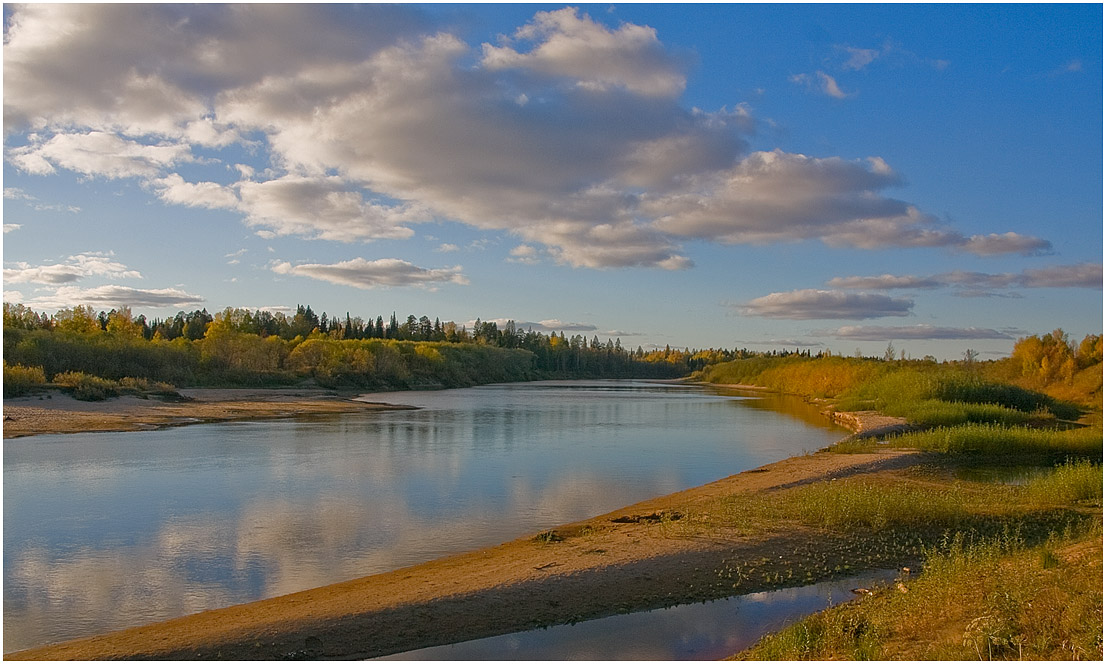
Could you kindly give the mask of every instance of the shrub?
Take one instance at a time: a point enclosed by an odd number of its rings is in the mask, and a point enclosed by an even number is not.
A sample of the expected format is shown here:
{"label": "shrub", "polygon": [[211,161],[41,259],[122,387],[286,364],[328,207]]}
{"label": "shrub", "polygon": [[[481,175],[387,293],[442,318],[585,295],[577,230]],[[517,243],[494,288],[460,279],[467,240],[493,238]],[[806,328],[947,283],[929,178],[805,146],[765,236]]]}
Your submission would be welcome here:
{"label": "shrub", "polygon": [[30,367],[19,364],[10,365],[3,361],[3,397],[11,397],[25,395],[45,385],[47,381],[42,367]]}
{"label": "shrub", "polygon": [[81,372],[74,371],[56,374],[53,379],[53,384],[62,387],[72,394],[75,399],[88,401],[98,401],[119,395],[119,383]]}

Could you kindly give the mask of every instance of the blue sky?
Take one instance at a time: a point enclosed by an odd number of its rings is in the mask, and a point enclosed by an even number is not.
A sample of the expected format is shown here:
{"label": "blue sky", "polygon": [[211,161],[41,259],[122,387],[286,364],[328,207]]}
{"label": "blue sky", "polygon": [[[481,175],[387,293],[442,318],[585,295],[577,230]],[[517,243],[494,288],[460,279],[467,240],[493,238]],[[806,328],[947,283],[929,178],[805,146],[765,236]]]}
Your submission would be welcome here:
{"label": "blue sky", "polygon": [[83,303],[164,317],[179,310],[310,306],[333,315],[424,315],[465,323],[478,317],[621,340],[625,346],[792,348],[881,355],[889,342],[911,357],[959,358],[968,347],[989,358],[1008,353],[1017,337],[1062,327],[1076,338],[1102,331],[1102,5],[335,5],[249,5],[4,5],[4,299],[47,311]]}

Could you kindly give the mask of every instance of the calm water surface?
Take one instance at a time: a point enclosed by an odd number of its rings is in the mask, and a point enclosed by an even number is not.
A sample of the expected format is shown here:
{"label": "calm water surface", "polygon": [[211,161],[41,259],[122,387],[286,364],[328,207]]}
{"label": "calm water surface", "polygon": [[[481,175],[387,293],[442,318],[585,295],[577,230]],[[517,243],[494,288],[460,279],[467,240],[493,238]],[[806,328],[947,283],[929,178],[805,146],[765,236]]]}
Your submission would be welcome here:
{"label": "calm water surface", "polygon": [[376,659],[381,660],[461,661],[578,661],[615,661],[638,660],[663,661],[721,660],[753,645],[764,635],[778,630],[804,616],[857,597],[851,590],[859,586],[867,587],[892,581],[898,574],[893,570],[872,570],[862,575],[798,587],[749,594],[717,601],[607,617],[571,625],[563,625],[405,652]]}
{"label": "calm water surface", "polygon": [[831,443],[842,434],[805,405],[777,397],[751,398],[704,388],[624,381],[517,383],[437,392],[366,395],[365,400],[417,405],[422,409],[307,419],[195,425],[147,432],[39,436],[4,441],[4,652],[311,588],[493,544],[713,480]]}

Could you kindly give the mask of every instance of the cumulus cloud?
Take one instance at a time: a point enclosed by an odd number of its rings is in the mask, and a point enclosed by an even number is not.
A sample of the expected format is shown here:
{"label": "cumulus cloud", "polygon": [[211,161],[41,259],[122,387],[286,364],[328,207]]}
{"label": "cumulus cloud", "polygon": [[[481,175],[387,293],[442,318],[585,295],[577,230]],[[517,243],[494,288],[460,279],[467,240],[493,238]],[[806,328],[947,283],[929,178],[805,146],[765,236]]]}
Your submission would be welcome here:
{"label": "cumulus cloud", "polygon": [[879,191],[902,183],[901,177],[880,158],[852,161],[835,158],[817,158],[777,151],[756,152],[741,160],[733,168],[690,179],[685,190],[647,197],[642,210],[656,219],[654,227],[673,235],[712,240],[726,244],[783,242],[807,239],[820,239],[828,244],[868,248],[891,246],[955,246],[962,243],[962,236],[936,228],[936,220],[903,201],[882,196]]}
{"label": "cumulus cloud", "polygon": [[162,168],[191,159],[190,151],[187,145],[162,142],[157,144],[145,144],[104,132],[94,131],[85,133],[57,134],[46,140],[39,141],[9,150],[8,157],[19,168],[30,173],[42,175],[52,174],[59,167],[86,175],[97,176],[112,179],[132,177],[155,176]]}
{"label": "cumulus cloud", "polygon": [[509,257],[506,261],[511,262],[527,264],[535,264],[539,262],[538,251],[534,246],[523,244],[512,248],[509,252]]}
{"label": "cumulus cloud", "polygon": [[213,209],[236,209],[240,202],[233,188],[213,182],[202,182],[194,183],[185,181],[179,174],[174,173],[165,177],[153,180],[150,183],[160,199],[167,203],[192,207],[203,207]]}
{"label": "cumulus cloud", "polygon": [[941,327],[924,324],[910,326],[888,327],[872,326],[844,326],[835,330],[815,332],[815,334],[832,336],[841,339],[864,341],[910,340],[949,340],[972,339],[1013,339],[1010,334],[992,329],[971,327],[965,328]]}
{"label": "cumulus cloud", "polygon": [[20,224],[9,223],[5,223],[3,226],[3,233],[6,234],[13,231],[17,230],[23,226]]}
{"label": "cumulus cloud", "polygon": [[288,262],[277,262],[271,266],[273,273],[307,277],[332,283],[366,289],[381,287],[409,287],[432,288],[445,283],[468,285],[468,279],[463,275],[461,266],[432,269],[422,268],[400,259],[380,259],[369,261],[359,257],[351,260],[330,264],[304,264],[294,265]]}
{"label": "cumulus cloud", "polygon": [[859,320],[884,317],[910,315],[914,302],[905,298],[893,298],[882,294],[852,293],[837,291],[806,289],[788,292],[774,293],[751,300],[739,309],[744,315],[767,318],[796,320],[827,319]]}
{"label": "cumulus cloud", "polygon": [[40,309],[57,309],[89,304],[95,308],[114,308],[125,307],[139,308],[188,307],[197,306],[205,302],[204,298],[176,288],[150,289],[138,289],[117,285],[105,285],[86,289],[74,286],[63,286],[56,289],[54,293],[21,300],[24,305]]}
{"label": "cumulus cloud", "polygon": [[[470,45],[449,32],[435,31],[418,9],[404,6],[294,5],[13,5],[5,43],[5,130],[22,136],[23,144],[6,149],[8,162],[24,172],[47,175],[65,169],[90,177],[138,179],[165,203],[237,211],[258,234],[350,242],[412,237],[412,223],[445,219],[509,234],[562,264],[589,268],[634,267],[684,269],[693,265],[679,243],[689,239],[734,244],[818,239],[834,247],[947,247],[984,255],[1045,252],[1047,241],[1012,233],[970,237],[940,226],[934,217],[883,192],[903,181],[883,160],[818,159],[780,151],[746,154],[756,122],[746,106],[708,110],[681,107],[689,59],[663,45],[651,27],[624,23],[612,28],[572,7],[543,13],[495,44]],[[230,186],[176,172],[180,164],[208,165],[199,150],[233,144],[264,150],[272,167],[260,172],[239,163],[240,181]],[[846,96],[832,76],[820,71],[803,81],[832,96]]]}
{"label": "cumulus cloud", "polygon": [[403,239],[413,236],[413,231],[402,224],[427,220],[430,214],[416,206],[365,201],[360,192],[351,188],[339,177],[311,177],[288,176],[279,179],[262,182],[241,182],[238,187],[241,200],[238,208],[246,215],[246,224],[261,228],[273,235],[297,235],[345,242],[381,239]]}
{"label": "cumulus cloud", "polygon": [[657,38],[655,30],[646,26],[624,24],[614,30],[597,23],[574,7],[548,12],[538,12],[532,21],[515,32],[515,40],[535,44],[529,52],[520,52],[509,45],[499,46],[484,44],[482,65],[490,70],[509,69],[522,69],[528,72],[565,79],[582,88],[602,91],[614,88],[620,88],[643,95],[673,97],[679,95],[685,86],[684,64],[670,56]]}
{"label": "cumulus cloud", "polygon": [[111,254],[97,253],[83,253],[68,257],[67,262],[61,263],[35,266],[24,262],[15,263],[15,267],[3,269],[3,280],[8,283],[34,283],[55,285],[70,283],[86,277],[95,276],[103,276],[115,278],[141,278],[142,274],[110,259]]}

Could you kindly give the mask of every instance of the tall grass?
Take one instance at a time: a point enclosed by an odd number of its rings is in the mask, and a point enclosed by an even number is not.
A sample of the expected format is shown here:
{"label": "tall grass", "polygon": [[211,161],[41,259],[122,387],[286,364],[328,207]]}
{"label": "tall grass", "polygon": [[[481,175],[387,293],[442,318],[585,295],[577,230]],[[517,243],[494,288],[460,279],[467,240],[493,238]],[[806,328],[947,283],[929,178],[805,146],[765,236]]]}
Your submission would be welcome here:
{"label": "tall grass", "polygon": [[971,516],[972,512],[964,495],[956,489],[940,489],[881,484],[859,481],[835,481],[813,484],[796,491],[787,503],[788,508],[802,521],[810,525],[831,528],[846,528],[861,526],[877,529],[891,527],[938,524],[954,524]]}
{"label": "tall grass", "polygon": [[995,422],[1011,425],[1051,419],[1077,419],[1081,409],[1041,393],[1013,385],[986,380],[962,366],[911,361],[887,362],[870,359],[831,357],[811,358],[789,356],[748,358],[706,367],[698,377],[707,382],[755,385],[807,397],[836,399],[839,411],[876,410],[889,415],[904,417],[914,424],[926,426],[944,426],[967,422]]}
{"label": "tall grass", "polygon": [[1026,485],[1025,491],[1032,500],[1042,504],[1070,504],[1089,503],[1101,506],[1103,497],[1103,466],[1086,460],[1067,461],[1047,475],[1034,479]]}
{"label": "tall grass", "polygon": [[815,614],[775,634],[770,635],[738,657],[753,660],[903,659],[971,660],[984,659],[1102,659],[1102,589],[1101,523],[1085,531],[1054,539],[1035,547],[1027,547],[1016,537],[1004,536],[976,541],[956,535],[942,546],[929,547],[920,577],[882,589],[875,595]]}
{"label": "tall grass", "polygon": [[1042,429],[996,424],[967,424],[953,427],[940,427],[935,429],[904,434],[894,439],[894,444],[898,446],[936,452],[971,455],[1022,455],[1031,454],[1054,455],[1070,455],[1102,459],[1103,431],[1097,428],[1087,428],[1067,430]]}

